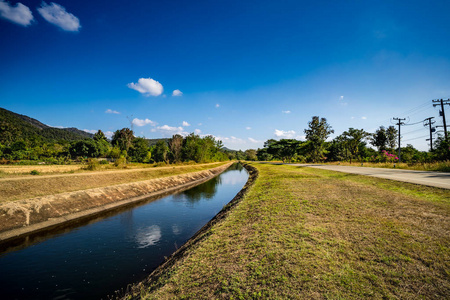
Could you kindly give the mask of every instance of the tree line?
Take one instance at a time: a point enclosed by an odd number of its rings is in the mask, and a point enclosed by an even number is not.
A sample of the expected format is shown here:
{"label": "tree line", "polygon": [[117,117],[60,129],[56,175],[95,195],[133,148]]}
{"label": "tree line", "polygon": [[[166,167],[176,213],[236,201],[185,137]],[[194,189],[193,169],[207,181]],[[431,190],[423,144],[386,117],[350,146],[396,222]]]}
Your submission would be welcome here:
{"label": "tree line", "polygon": [[[350,128],[330,141],[326,141],[334,131],[326,119],[314,116],[304,131],[305,135],[305,141],[293,139],[284,139],[278,140],[270,139],[265,142],[263,148],[255,150],[248,150],[244,153],[245,159],[266,161],[275,160],[280,160],[284,162],[317,162],[332,161],[385,162],[398,162],[400,159],[397,154],[397,150],[398,130],[393,126],[386,127],[380,126],[373,134],[360,129]],[[450,159],[450,145],[449,141],[440,136],[434,143],[433,151],[419,151],[409,144],[405,147],[401,147],[401,161],[411,163],[421,163],[448,160]],[[369,144],[375,148],[368,147]]]}
{"label": "tree line", "polygon": [[212,136],[201,137],[193,133],[184,137],[178,134],[174,135],[169,139],[161,139],[154,145],[150,145],[149,140],[141,137],[135,137],[133,131],[127,127],[114,132],[110,142],[100,129],[94,134],[93,138],[88,138],[75,141],[71,141],[61,140],[52,142],[46,141],[38,136],[31,136],[30,138],[17,140],[13,142],[7,142],[0,143],[0,158],[7,161],[24,160],[36,161],[38,160],[56,163],[61,163],[68,162],[72,160],[84,160],[90,158],[107,158],[114,160],[121,158],[131,162],[148,163],[175,163],[193,161],[198,163],[228,160],[229,158],[223,149],[223,145],[221,141],[216,139]]}

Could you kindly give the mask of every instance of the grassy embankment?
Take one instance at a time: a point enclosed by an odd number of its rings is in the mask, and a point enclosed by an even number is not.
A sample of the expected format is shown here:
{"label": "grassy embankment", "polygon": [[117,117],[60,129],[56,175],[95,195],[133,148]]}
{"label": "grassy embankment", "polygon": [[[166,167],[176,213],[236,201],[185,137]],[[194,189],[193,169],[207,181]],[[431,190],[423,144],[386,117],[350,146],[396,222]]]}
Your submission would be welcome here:
{"label": "grassy embankment", "polygon": [[[222,162],[218,163],[175,166],[159,167],[116,169],[118,168],[108,168],[101,171],[86,171],[80,170],[75,173],[63,174],[59,173],[68,171],[61,166],[45,166],[46,174],[36,176],[30,175],[18,175],[6,176],[0,179],[0,203],[4,203],[10,201],[26,199],[39,196],[50,195],[64,192],[68,192],[108,186],[171,176],[210,169],[224,164],[228,162]],[[22,166],[26,169],[30,166]],[[28,169],[24,173],[29,174]],[[54,168],[52,173],[52,167]]]}
{"label": "grassy embankment", "polygon": [[450,298],[450,191],[381,179],[302,167],[254,164],[260,171],[260,176],[247,195],[225,220],[213,226],[208,237],[188,250],[184,260],[176,262],[157,282],[141,291],[144,299],[248,299],[255,298],[278,299],[321,299],[325,298],[342,299],[373,297],[378,298]]}

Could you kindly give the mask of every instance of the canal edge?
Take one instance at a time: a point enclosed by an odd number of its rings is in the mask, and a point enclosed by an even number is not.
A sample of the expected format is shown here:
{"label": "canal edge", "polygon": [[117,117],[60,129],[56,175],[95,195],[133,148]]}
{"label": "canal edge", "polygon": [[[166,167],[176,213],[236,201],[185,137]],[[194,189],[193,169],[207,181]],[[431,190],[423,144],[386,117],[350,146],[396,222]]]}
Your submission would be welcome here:
{"label": "canal edge", "polygon": [[[151,198],[183,191],[203,183],[219,175],[229,168],[234,162],[230,162],[221,166],[207,170],[191,173],[205,173],[210,172],[213,174],[192,181],[155,191],[142,195],[107,204],[70,214],[22,227],[17,228],[6,231],[0,233],[0,246],[4,246],[29,235],[53,229],[59,227],[68,226],[71,224],[97,217],[104,213],[128,206],[134,205]],[[179,175],[163,178],[168,180]]]}
{"label": "canal edge", "polygon": [[179,248],[162,263],[145,279],[140,282],[129,285],[125,291],[121,290],[116,291],[116,295],[112,295],[108,296],[108,299],[121,299],[134,300],[141,299],[141,290],[148,287],[150,292],[164,286],[157,281],[164,276],[170,276],[169,270],[177,262],[186,256],[186,251],[209,236],[210,230],[214,225],[227,217],[229,213],[243,198],[256,181],[259,174],[258,169],[246,163],[240,162],[249,173],[249,178],[244,186],[236,195],[233,199],[224,206],[220,212],[216,215],[198,231],[184,244]]}

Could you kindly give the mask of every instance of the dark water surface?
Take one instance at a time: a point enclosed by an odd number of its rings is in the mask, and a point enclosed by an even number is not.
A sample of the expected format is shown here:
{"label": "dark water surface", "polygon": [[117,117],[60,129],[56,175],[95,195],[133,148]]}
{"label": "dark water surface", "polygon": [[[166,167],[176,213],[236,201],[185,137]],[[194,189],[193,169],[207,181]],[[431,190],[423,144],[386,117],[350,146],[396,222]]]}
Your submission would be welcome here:
{"label": "dark water surface", "polygon": [[129,284],[143,279],[164,260],[164,256],[168,256],[191,237],[205,224],[221,210],[243,187],[248,178],[248,173],[242,166],[235,164],[219,176],[190,190],[162,198],[149,203],[132,208],[89,224],[51,235],[46,239],[20,250],[0,255],[0,299],[100,299],[113,294],[115,290],[124,288]]}

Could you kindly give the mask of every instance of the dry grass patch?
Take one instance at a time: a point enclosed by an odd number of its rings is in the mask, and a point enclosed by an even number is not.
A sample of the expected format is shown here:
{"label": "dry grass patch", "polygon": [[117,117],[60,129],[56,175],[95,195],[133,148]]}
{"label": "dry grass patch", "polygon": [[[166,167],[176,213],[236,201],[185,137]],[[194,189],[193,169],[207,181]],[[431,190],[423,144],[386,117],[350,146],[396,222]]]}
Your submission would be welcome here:
{"label": "dry grass patch", "polygon": [[[248,194],[224,221],[214,226],[209,237],[189,251],[187,257],[170,269],[159,279],[163,286],[154,290],[150,287],[143,291],[144,299],[245,299],[254,298],[277,299],[346,299],[371,297],[376,298],[450,298],[450,237],[450,191],[412,185],[372,177],[369,182],[362,175],[343,176],[338,173],[310,168],[256,164],[260,172],[259,178]],[[401,188],[393,189],[391,184]]]}
{"label": "dry grass patch", "polygon": [[59,175],[27,176],[20,178],[8,178],[0,179],[0,203],[10,201],[26,199],[41,196],[87,189],[114,185],[158,178],[205,170],[216,167],[225,163],[212,163],[197,165],[181,166],[123,170],[111,170],[96,172],[89,172]]}

